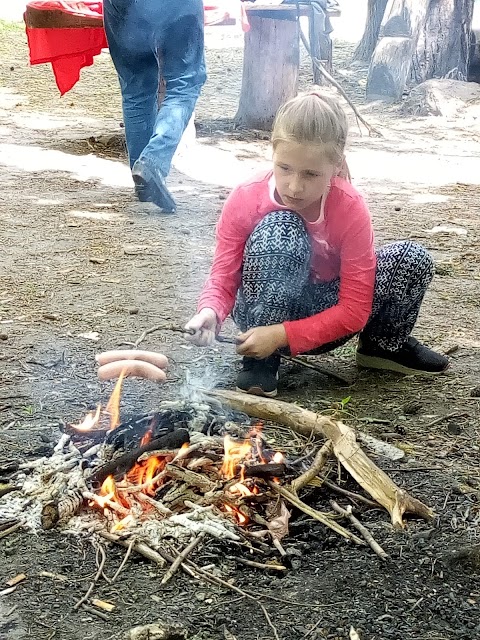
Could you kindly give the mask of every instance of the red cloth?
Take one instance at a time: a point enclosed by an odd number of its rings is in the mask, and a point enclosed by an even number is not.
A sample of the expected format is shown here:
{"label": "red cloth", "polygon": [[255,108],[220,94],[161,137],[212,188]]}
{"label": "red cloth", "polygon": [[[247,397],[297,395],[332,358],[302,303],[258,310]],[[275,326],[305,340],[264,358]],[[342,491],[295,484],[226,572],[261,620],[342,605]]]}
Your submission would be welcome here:
{"label": "red cloth", "polygon": [[[324,205],[323,217],[313,223],[305,222],[312,244],[312,257],[311,278],[315,281],[330,281],[340,276],[340,288],[338,304],[320,313],[305,319],[284,323],[291,354],[297,355],[361,330],[365,325],[371,312],[375,279],[376,263],[372,225],[368,209],[362,197],[351,184],[342,178],[334,178]],[[198,310],[206,307],[213,308],[221,324],[232,310],[236,294],[241,282],[241,273],[245,244],[255,227],[265,215],[275,210],[288,208],[276,202],[274,179],[270,170],[236,188],[226,201],[217,226],[215,255],[209,278],[200,296]]]}
{"label": "red cloth", "polygon": [[[101,26],[76,28],[26,28],[30,57],[30,65],[51,63],[59,91],[63,95],[71,89],[79,79],[82,68],[92,65],[95,56],[108,46],[104,30]],[[54,10],[84,18],[93,18],[98,19],[103,17],[103,3],[91,0],[78,1],[74,0],[31,0],[26,6],[38,10]],[[217,24],[225,20],[229,17],[226,0],[215,3],[204,0],[205,14],[205,24],[209,25]],[[227,0],[231,3],[236,0]]]}

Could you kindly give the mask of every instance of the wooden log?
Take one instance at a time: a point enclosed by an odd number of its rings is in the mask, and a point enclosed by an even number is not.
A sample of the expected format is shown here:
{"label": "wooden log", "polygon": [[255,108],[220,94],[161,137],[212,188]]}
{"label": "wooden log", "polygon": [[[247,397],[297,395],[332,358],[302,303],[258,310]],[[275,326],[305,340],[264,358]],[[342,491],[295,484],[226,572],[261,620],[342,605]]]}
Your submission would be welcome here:
{"label": "wooden log", "polygon": [[41,514],[41,522],[43,529],[48,530],[54,528],[60,520],[71,517],[80,510],[84,502],[84,497],[80,491],[75,491],[65,494],[60,500],[47,503],[43,506]]}
{"label": "wooden log", "polygon": [[413,55],[417,47],[421,29],[425,22],[430,0],[389,0],[380,29],[379,39],[371,61],[367,80],[366,97],[367,101],[378,100],[392,102],[400,99],[405,88],[411,69]]}
{"label": "wooden log", "polygon": [[244,474],[246,478],[250,478],[271,479],[281,477],[285,475],[286,469],[286,465],[283,463],[271,463],[269,464],[260,464],[245,466],[244,470]]}
{"label": "wooden log", "polygon": [[292,20],[278,20],[259,16],[249,11],[250,30],[245,36],[245,44],[241,93],[238,110],[235,119],[237,125],[242,127],[266,130],[271,128],[276,112],[283,103],[296,95],[298,86],[299,62],[299,26],[295,14],[295,6],[291,10]]}
{"label": "wooden log", "polygon": [[189,442],[189,432],[185,429],[178,429],[152,441],[132,451],[126,453],[109,462],[98,469],[90,476],[89,482],[102,484],[109,475],[123,474],[129,471],[143,453],[157,449],[167,449],[171,450],[178,449],[184,444]]}
{"label": "wooden log", "polygon": [[308,437],[315,435],[330,439],[333,444],[333,451],[338,460],[363,489],[377,502],[389,512],[393,525],[398,528],[404,528],[403,516],[406,512],[430,521],[435,515],[429,507],[400,488],[379,468],[372,462],[358,444],[353,430],[342,422],[323,416],[289,403],[231,391],[216,390],[214,391],[205,391],[206,395],[220,399],[230,406],[260,419],[269,420],[288,427],[297,432]]}

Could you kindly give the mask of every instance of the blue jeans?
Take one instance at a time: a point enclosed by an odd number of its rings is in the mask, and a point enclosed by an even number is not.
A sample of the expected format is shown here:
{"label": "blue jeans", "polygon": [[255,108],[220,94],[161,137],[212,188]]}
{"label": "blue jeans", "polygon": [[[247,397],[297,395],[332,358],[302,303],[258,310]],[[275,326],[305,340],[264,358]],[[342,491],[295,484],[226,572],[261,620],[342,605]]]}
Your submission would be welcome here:
{"label": "blue jeans", "polygon": [[[104,0],[104,23],[111,56],[118,75],[121,88],[126,139],[130,168],[139,157],[150,169],[159,171],[165,177],[170,169],[172,158],[191,117],[206,77],[204,57],[204,13],[202,0]],[[166,93],[159,109],[157,102],[161,76],[166,81]]]}

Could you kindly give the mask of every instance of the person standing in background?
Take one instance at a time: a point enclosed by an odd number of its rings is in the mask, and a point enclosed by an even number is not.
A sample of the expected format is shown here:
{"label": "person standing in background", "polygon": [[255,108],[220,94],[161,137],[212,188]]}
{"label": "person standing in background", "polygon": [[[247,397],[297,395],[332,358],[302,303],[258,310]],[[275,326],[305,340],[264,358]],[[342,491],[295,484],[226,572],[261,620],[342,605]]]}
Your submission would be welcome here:
{"label": "person standing in background", "polygon": [[[152,202],[165,212],[172,213],[176,212],[176,204],[165,183],[174,154],[192,115],[206,77],[204,54],[204,10],[202,0],[104,0],[104,23],[111,56],[120,82],[127,149],[137,197],[142,202]],[[165,95],[160,105],[158,100],[161,78],[165,81]]]}

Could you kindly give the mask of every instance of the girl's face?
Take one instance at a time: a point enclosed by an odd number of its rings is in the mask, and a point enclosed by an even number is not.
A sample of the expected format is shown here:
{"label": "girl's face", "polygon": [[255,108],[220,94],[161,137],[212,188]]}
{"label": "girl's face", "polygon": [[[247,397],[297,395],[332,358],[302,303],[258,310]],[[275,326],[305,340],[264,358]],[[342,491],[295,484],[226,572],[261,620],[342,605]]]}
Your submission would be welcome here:
{"label": "girl's face", "polygon": [[273,155],[274,171],[277,192],[285,206],[289,207],[300,213],[319,200],[327,191],[331,180],[337,171],[337,166],[330,161],[324,149],[319,145],[293,142],[278,142]]}

